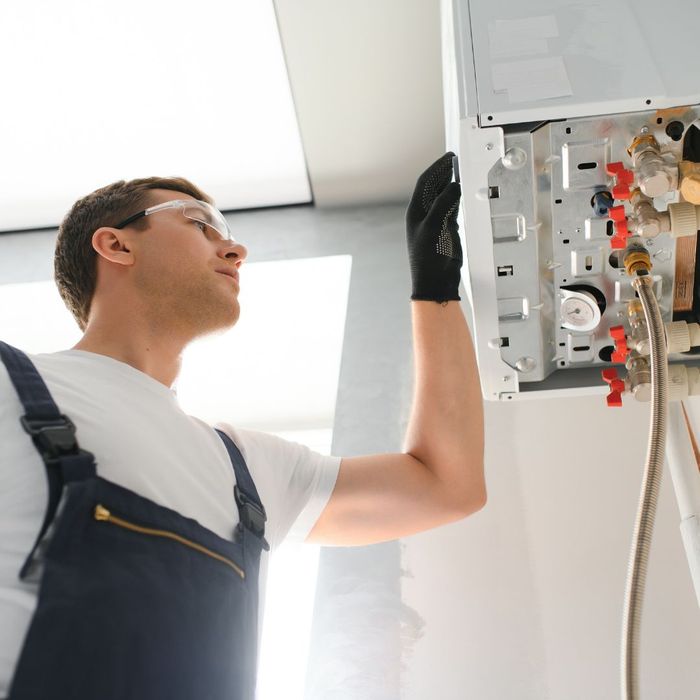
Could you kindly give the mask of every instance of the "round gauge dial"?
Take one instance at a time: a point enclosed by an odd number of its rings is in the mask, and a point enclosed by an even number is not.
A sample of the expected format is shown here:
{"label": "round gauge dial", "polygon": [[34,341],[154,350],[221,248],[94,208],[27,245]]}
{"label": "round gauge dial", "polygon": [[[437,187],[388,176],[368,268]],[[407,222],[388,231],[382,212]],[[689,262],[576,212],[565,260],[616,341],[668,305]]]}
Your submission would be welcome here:
{"label": "round gauge dial", "polygon": [[561,324],[564,328],[575,331],[591,331],[598,325],[601,319],[601,313],[595,298],[593,295],[586,292],[577,292],[567,291],[562,299],[560,308]]}

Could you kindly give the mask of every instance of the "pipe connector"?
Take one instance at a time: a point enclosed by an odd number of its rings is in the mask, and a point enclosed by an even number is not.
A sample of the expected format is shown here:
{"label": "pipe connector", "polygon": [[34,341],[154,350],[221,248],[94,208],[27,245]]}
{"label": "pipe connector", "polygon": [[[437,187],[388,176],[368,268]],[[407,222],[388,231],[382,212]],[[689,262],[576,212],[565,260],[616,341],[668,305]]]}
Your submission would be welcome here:
{"label": "pipe connector", "polygon": [[[647,250],[635,248],[631,250],[624,256],[623,263],[628,276],[633,277],[647,276],[652,267],[650,256]],[[632,283],[641,281],[637,279]],[[651,278],[648,282],[651,283]]]}
{"label": "pipe connector", "polygon": [[677,238],[696,234],[700,227],[700,206],[687,202],[669,203],[668,208],[670,219],[671,234],[673,238]]}
{"label": "pipe connector", "polygon": [[688,323],[684,321],[677,321],[675,322],[667,322],[665,326],[668,354],[688,352],[691,348],[700,345],[700,326],[696,323]]}
{"label": "pipe connector", "polygon": [[696,367],[679,364],[669,364],[668,369],[668,397],[669,401],[678,401],[700,394],[700,370]]}
{"label": "pipe connector", "polygon": [[[669,364],[667,390],[668,401],[681,401],[686,399],[690,396],[697,396],[700,392],[700,368],[678,364]],[[625,391],[631,393],[637,401],[648,402],[651,398],[651,384],[645,382],[646,376],[638,370],[638,376],[633,380],[630,375],[624,380]]]}

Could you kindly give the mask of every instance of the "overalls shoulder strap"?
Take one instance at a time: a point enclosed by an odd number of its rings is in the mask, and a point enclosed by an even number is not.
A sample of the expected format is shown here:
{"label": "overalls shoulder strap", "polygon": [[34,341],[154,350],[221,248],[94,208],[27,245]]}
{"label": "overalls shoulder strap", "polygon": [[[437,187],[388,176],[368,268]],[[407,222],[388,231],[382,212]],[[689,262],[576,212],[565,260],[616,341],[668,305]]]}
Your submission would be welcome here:
{"label": "overalls shoulder strap", "polygon": [[267,551],[271,548],[264,537],[265,525],[267,518],[265,509],[261,501],[253,480],[242,454],[231,438],[221,430],[215,429],[226,447],[233,465],[236,481],[234,488],[234,494],[239,512],[239,528],[244,527],[261,540],[262,547]]}
{"label": "overalls shoulder strap", "polygon": [[71,420],[60,412],[45,383],[31,361],[24,352],[0,340],[0,357],[6,366],[10,377],[25,411],[25,415],[20,418],[21,425],[31,437],[45,464],[49,487],[49,501],[41,529],[20,573],[21,578],[27,576],[34,552],[54,518],[59,504],[64,484],[89,478],[96,474],[94,454],[79,448],[75,435],[76,429]]}

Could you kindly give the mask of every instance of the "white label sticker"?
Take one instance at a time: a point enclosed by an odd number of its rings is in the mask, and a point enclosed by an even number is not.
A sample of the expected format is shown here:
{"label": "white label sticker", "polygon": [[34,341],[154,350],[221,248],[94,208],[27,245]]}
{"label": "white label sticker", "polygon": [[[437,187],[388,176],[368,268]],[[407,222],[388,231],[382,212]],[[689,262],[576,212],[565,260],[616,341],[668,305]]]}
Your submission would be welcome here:
{"label": "white label sticker", "polygon": [[569,96],[573,94],[564,62],[563,57],[557,56],[493,64],[492,69],[492,82],[494,91],[506,91],[510,102],[523,102],[558,97]]}

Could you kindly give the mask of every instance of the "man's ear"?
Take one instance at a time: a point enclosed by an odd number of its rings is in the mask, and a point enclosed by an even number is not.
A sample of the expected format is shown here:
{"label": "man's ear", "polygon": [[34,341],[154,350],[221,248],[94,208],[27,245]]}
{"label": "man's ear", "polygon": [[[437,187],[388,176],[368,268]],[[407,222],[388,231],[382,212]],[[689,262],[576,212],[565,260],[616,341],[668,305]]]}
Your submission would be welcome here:
{"label": "man's ear", "polygon": [[100,256],[109,261],[124,265],[128,265],[133,264],[133,254],[131,251],[131,244],[130,235],[125,230],[105,226],[97,229],[93,234],[91,242],[93,248]]}

